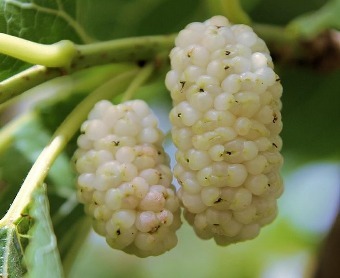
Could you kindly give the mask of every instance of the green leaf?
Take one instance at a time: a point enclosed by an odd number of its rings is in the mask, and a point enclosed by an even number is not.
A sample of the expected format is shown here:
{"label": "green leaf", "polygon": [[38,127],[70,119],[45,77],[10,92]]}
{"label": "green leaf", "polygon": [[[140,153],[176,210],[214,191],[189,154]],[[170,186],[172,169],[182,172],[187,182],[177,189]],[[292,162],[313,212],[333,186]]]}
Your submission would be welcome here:
{"label": "green leaf", "polygon": [[19,238],[14,224],[9,225],[0,226],[0,277],[6,278],[11,277],[15,278],[18,277],[22,277],[26,271],[22,264],[22,260],[23,256],[22,250]]}
{"label": "green leaf", "polygon": [[0,217],[3,217],[9,208],[19,189],[23,180],[27,174],[32,164],[14,147],[12,146],[0,155],[0,179],[3,185],[2,189],[0,191]]}
{"label": "green leaf", "polygon": [[63,277],[63,271],[57,245],[57,240],[54,233],[49,212],[49,204],[46,192],[46,187],[43,186],[34,192],[33,196],[32,204],[29,212],[34,221],[34,226],[29,230],[30,241],[25,252],[25,260],[29,277],[35,278],[36,277],[47,277],[56,278]]}
{"label": "green leaf", "polygon": [[177,32],[190,22],[194,20],[202,20],[205,16],[201,1],[193,0],[132,0],[128,1],[124,0],[113,0],[109,1],[105,0],[79,0],[77,5],[80,22],[90,34],[92,36],[100,40],[104,40],[121,37],[144,35],[163,34]]}
{"label": "green leaf", "polygon": [[[82,27],[76,20],[76,1],[58,0],[59,1],[49,0],[37,0],[33,1],[17,0],[0,0],[0,32],[5,33],[40,43],[47,44],[53,43],[63,39],[67,39],[78,43],[86,41],[91,41]],[[0,80],[4,80],[14,74],[17,73],[30,66],[28,64],[0,54]]]}

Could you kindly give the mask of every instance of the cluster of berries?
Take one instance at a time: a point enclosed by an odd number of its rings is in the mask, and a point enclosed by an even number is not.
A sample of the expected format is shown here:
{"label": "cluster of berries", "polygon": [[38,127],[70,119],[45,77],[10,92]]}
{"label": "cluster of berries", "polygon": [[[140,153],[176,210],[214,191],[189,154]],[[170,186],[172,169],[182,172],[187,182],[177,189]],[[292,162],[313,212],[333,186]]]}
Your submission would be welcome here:
{"label": "cluster of berries", "polygon": [[177,193],[172,184],[172,173],[169,167],[169,160],[162,147],[163,135],[157,126],[158,122],[145,102],[138,99],[114,106],[106,100],[96,104],[81,128],[83,133],[78,139],[78,149],[75,154],[78,176],[78,195],[88,214],[92,216],[94,229],[106,238],[110,246],[141,256],[159,255],[175,246],[177,242],[176,231],[180,226],[180,203],[184,208],[184,215],[199,237],[205,239],[214,238],[217,244],[224,245],[257,237],[261,227],[273,221],[277,213],[277,198],[283,193],[283,184],[279,172],[283,162],[280,152],[282,144],[279,134],[282,128],[280,99],[282,92],[280,80],[273,70],[273,63],[265,43],[247,25],[231,25],[225,17],[216,16],[202,23],[191,23],[177,35],[174,47],[170,54],[171,68],[166,77],[165,83],[174,103],[170,115],[173,142],[177,148],[176,163],[173,172],[180,186]]}
{"label": "cluster of berries", "polygon": [[86,213],[92,217],[94,230],[99,234],[106,237],[108,244],[114,248],[142,257],[158,255],[174,247],[177,243],[177,238],[175,232],[180,226],[180,208],[175,188],[172,184],[172,175],[169,165],[169,159],[162,146],[163,135],[157,126],[157,119],[144,101],[134,100],[114,106],[108,101],[101,101],[96,104],[81,128],[82,133],[78,138],[78,148],[75,153],[76,167],[78,174],[78,200],[85,205]]}

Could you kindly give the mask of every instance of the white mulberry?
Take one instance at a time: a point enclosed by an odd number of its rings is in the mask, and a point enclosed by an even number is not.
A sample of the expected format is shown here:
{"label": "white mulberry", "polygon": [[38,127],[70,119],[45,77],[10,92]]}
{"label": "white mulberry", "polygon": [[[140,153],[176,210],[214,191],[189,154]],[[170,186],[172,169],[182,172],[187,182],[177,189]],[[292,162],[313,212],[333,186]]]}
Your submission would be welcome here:
{"label": "white mulberry", "polygon": [[279,136],[282,126],[280,110],[282,89],[279,77],[274,73],[272,60],[264,41],[256,35],[252,29],[245,25],[231,25],[225,17],[216,16],[202,23],[192,23],[179,33],[175,41],[175,46],[170,53],[171,69],[167,74],[165,82],[173,100],[173,108],[170,113],[173,142],[178,149],[176,153],[177,163],[174,168],[174,174],[180,185],[179,196],[185,208],[185,216],[200,237],[205,239],[214,238],[218,244],[223,245],[256,237],[260,231],[260,227],[273,221],[277,212],[277,199],[283,191],[283,185],[279,172],[283,159],[279,152],[282,146],[282,142]]}
{"label": "white mulberry", "polygon": [[101,101],[96,104],[81,128],[82,133],[78,139],[78,149],[75,153],[76,169],[79,174],[77,189],[79,201],[84,204],[86,213],[92,217],[94,230],[99,234],[105,237],[111,247],[142,257],[158,255],[174,247],[177,243],[176,230],[181,226],[179,201],[172,183],[172,175],[169,165],[169,159],[162,147],[163,135],[157,126],[158,122],[145,102],[140,100],[134,100],[114,106],[109,101]]}

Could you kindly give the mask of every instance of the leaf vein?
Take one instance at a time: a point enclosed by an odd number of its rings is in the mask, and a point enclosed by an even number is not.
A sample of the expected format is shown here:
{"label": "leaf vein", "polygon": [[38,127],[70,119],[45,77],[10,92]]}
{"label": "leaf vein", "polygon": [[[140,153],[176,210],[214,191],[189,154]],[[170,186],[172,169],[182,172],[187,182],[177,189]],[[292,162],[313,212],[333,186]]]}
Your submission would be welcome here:
{"label": "leaf vein", "polygon": [[18,7],[22,9],[32,9],[42,13],[54,15],[57,17],[61,18],[71,26],[81,39],[84,43],[90,43],[94,41],[94,39],[88,35],[82,26],[64,10],[63,6],[60,0],[57,1],[58,10],[41,6],[33,2],[27,3],[23,3],[16,0],[5,0],[5,4],[10,4]]}

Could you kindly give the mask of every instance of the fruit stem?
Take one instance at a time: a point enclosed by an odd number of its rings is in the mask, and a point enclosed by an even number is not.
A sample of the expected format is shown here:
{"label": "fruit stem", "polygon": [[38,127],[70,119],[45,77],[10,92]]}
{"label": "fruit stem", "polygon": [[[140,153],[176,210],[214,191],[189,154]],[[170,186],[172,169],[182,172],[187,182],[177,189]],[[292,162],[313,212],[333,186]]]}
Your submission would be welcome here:
{"label": "fruit stem", "polygon": [[239,0],[219,0],[220,4],[222,8],[222,13],[232,22],[236,24],[245,24],[250,25],[251,23],[251,19],[248,15],[243,9],[241,5]]}
{"label": "fruit stem", "polygon": [[45,147],[31,168],[11,206],[6,214],[0,223],[12,223],[21,217],[21,213],[30,202],[32,192],[44,181],[49,169],[54,161],[79,128],[79,127],[84,120],[91,109],[96,102],[102,99],[109,99],[126,88],[132,78],[138,71],[138,69],[134,69],[116,76],[95,90],[78,105],[67,117],[55,132],[51,139],[49,144]]}
{"label": "fruit stem", "polygon": [[254,30],[258,35],[260,37],[268,43],[272,43],[279,44],[283,43],[286,44],[291,44],[297,42],[297,37],[293,34],[288,31],[285,27],[274,25],[255,23],[252,26]]}
{"label": "fruit stem", "polygon": [[144,66],[143,68],[138,74],[132,81],[129,86],[124,93],[122,98],[121,102],[124,102],[130,100],[133,96],[136,91],[151,75],[154,69],[154,67],[151,63],[149,64]]}
{"label": "fruit stem", "polygon": [[76,69],[79,68],[83,68],[89,65],[95,65],[124,61],[146,61],[154,58],[159,53],[163,51],[169,51],[174,45],[174,41],[177,34],[173,34],[169,35],[148,36],[124,38],[108,41],[76,46],[78,55],[72,63],[72,67]]}
{"label": "fruit stem", "polygon": [[75,44],[70,41],[66,40],[61,41],[50,45],[46,45],[34,42],[21,38],[2,33],[0,33],[0,53],[5,54],[29,63],[34,64],[43,65],[47,67],[68,67],[76,54],[76,49]]}

